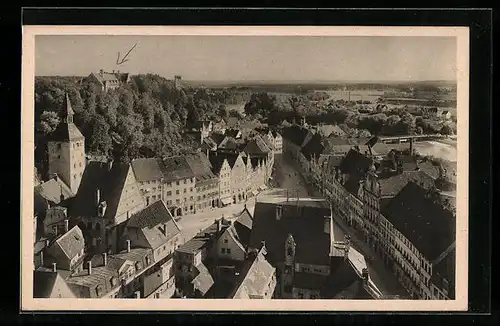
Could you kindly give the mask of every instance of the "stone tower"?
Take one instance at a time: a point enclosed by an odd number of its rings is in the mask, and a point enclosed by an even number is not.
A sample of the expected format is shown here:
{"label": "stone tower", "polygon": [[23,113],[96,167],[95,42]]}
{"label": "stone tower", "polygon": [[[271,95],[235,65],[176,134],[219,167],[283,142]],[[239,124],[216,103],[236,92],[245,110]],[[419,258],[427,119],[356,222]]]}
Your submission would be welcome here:
{"label": "stone tower", "polygon": [[294,265],[295,257],[296,244],[292,234],[288,234],[285,244],[285,257],[284,266],[283,285],[282,298],[287,299],[293,297],[293,290],[292,292],[295,267],[295,263]]}
{"label": "stone tower", "polygon": [[86,162],[85,153],[85,139],[73,121],[74,114],[68,94],[66,94],[60,116],[61,121],[56,129],[50,136],[48,144],[49,175],[57,174],[75,194],[76,194],[84,171]]}

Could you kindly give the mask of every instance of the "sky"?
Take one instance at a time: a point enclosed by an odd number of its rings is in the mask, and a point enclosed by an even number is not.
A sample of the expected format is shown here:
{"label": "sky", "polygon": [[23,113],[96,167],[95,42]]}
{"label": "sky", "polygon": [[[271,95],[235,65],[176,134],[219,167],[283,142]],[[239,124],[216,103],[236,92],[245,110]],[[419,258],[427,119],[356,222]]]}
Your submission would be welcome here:
{"label": "sky", "polygon": [[[40,35],[35,38],[35,76],[61,75],[68,76],[85,76],[103,69],[107,71],[118,70],[132,74],[153,73],[169,78],[180,74],[184,80],[211,81],[407,81],[430,80],[456,80],[456,41],[455,37],[389,36],[360,36],[356,37],[338,36],[152,36]],[[118,51],[122,56],[137,43],[137,45],[129,55],[127,62],[117,66]]]}

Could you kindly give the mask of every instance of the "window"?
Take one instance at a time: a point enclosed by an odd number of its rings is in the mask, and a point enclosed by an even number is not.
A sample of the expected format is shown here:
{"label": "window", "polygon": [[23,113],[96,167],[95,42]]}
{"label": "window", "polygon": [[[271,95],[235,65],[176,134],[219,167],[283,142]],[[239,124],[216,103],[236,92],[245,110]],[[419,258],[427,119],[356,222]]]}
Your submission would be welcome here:
{"label": "window", "polygon": [[192,201],[193,200],[193,196],[190,196],[190,200]]}
{"label": "window", "polygon": [[171,200],[167,200],[167,205],[171,205],[172,203],[172,201]]}
{"label": "window", "polygon": [[167,182],[167,187],[171,187],[172,186],[172,182]]}
{"label": "window", "polygon": [[176,190],[176,194],[179,195],[180,194],[179,190]]}
{"label": "window", "polygon": [[184,184],[188,183],[187,182],[186,178],[184,181]]}
{"label": "window", "polygon": [[167,191],[167,196],[171,196],[172,195],[172,191]]}
{"label": "window", "polygon": [[178,181],[176,181],[176,185],[180,185],[180,182]]}
{"label": "window", "polygon": [[231,254],[231,249],[229,248],[227,248],[227,253],[230,254]]}
{"label": "window", "polygon": [[178,199],[176,199],[176,204],[179,204],[180,202],[180,200]]}
{"label": "window", "polygon": [[191,186],[190,191],[191,192],[193,192],[193,188]]}
{"label": "window", "polygon": [[224,240],[224,243],[228,243],[228,239],[226,237]]}
{"label": "window", "polygon": [[287,254],[288,256],[292,256],[293,254],[293,249],[290,247],[288,247],[287,250]]}
{"label": "window", "polygon": [[61,145],[59,142],[57,145],[57,149],[61,149]]}
{"label": "window", "polygon": [[225,248],[221,248],[221,253],[224,254],[225,254],[226,250]]}
{"label": "window", "polygon": [[184,193],[188,192],[187,191],[186,187],[184,190]]}
{"label": "window", "polygon": [[190,205],[190,209],[192,212],[193,208],[193,205]]}

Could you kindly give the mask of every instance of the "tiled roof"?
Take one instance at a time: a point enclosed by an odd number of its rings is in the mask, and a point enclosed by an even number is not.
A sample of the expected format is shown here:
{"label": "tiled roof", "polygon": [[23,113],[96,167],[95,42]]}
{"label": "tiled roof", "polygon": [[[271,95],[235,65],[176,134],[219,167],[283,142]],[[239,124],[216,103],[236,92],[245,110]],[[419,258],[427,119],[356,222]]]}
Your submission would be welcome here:
{"label": "tiled roof", "polygon": [[[85,297],[96,298],[101,297],[115,288],[121,285],[118,279],[119,275],[117,270],[112,269],[108,266],[101,266],[97,267],[93,267],[90,276],[87,270],[83,270],[81,273],[72,276],[67,279],[68,284],[78,297]],[[113,277],[118,281],[114,287],[111,282],[111,281]],[[82,288],[86,288],[82,296],[78,295],[81,289]],[[97,290],[99,288],[99,293]]]}
{"label": "tiled roof", "polygon": [[33,298],[50,298],[54,291],[54,287],[59,285],[63,285],[65,281],[57,272],[37,270],[33,272],[33,278],[34,276],[33,283],[34,286],[33,291]]}
{"label": "tiled roof", "polygon": [[237,150],[241,145],[235,138],[228,136],[227,135],[219,145],[218,147],[221,149],[232,150]]}
{"label": "tiled roof", "polygon": [[148,255],[152,254],[152,250],[148,248],[131,248],[130,253],[125,250],[124,250],[119,253],[113,255],[113,257],[117,258],[134,262],[139,262],[144,261],[145,257]]}
{"label": "tiled roof", "polygon": [[325,216],[330,216],[330,208],[310,206],[308,202],[302,202],[297,205],[295,201],[281,202],[282,208],[282,216],[280,220],[276,220],[276,203],[257,202],[254,211],[253,223],[250,241],[250,247],[255,248],[260,248],[261,241],[265,241],[268,253],[267,258],[274,262],[284,261],[285,243],[290,233],[293,237],[296,244],[296,262],[300,263],[309,264],[325,265],[329,263],[330,240],[330,235],[324,232],[324,220]]}
{"label": "tiled roof", "polygon": [[118,79],[115,73],[103,72],[102,75],[99,73],[92,73],[92,74],[98,81],[102,83],[107,82],[109,81],[118,83]]}
{"label": "tiled roof", "polygon": [[131,164],[136,180],[140,182],[156,180],[160,180],[163,176],[162,170],[160,166],[162,160],[155,158],[140,158],[132,160]]}
{"label": "tiled roof", "polygon": [[227,137],[236,138],[239,133],[241,133],[241,131],[237,129],[227,129],[225,132],[225,136]]}
{"label": "tiled roof", "polygon": [[369,169],[372,164],[372,160],[366,156],[353,149],[351,149],[344,158],[341,163],[339,167],[340,171],[347,174],[364,174]]}
{"label": "tiled roof", "polygon": [[345,135],[345,132],[337,125],[322,125],[318,127],[318,131],[325,137],[328,137],[333,134],[333,135],[337,135],[341,136]]}
{"label": "tiled roof", "polygon": [[211,225],[202,231],[197,234],[191,239],[175,250],[179,252],[191,253],[195,253],[204,248],[208,246],[213,245],[216,241],[229,225],[229,223],[222,223],[221,230],[219,234],[217,234],[217,226],[216,222]]}
{"label": "tiled roof", "polygon": [[318,158],[325,148],[323,141],[323,137],[319,134],[316,134],[312,136],[312,138],[301,148],[301,152],[307,160],[311,160],[314,157]]}
{"label": "tiled roof", "polygon": [[34,188],[35,195],[54,204],[59,204],[61,201],[61,194],[65,199],[69,198],[74,197],[74,195],[69,187],[58,177],[56,179],[55,177],[39,185]]}
{"label": "tiled roof", "polygon": [[257,155],[262,154],[266,154],[270,152],[270,150],[263,139],[259,136],[256,136],[248,141],[243,151],[248,154],[252,155],[253,154]]}
{"label": "tiled roof", "polygon": [[412,182],[408,182],[406,186],[383,208],[382,213],[405,237],[409,239],[418,250],[429,260],[434,260],[455,241],[455,236],[456,222],[452,213],[446,210],[439,204],[430,199],[427,190]]}
{"label": "tiled roof", "polygon": [[381,197],[394,197],[405,187],[407,183],[411,181],[426,189],[433,188],[435,184],[433,178],[426,173],[422,171],[404,171],[404,172],[385,178],[380,178],[379,180],[381,191]]}
{"label": "tiled roof", "polygon": [[211,168],[211,164],[206,154],[202,153],[195,153],[197,154],[187,155],[186,158],[187,162],[194,174],[196,179],[196,184],[209,180],[216,180],[217,176],[212,172]]}
{"label": "tiled roof", "polygon": [[218,147],[226,137],[224,134],[216,132],[212,132],[209,137],[209,138],[213,140]]}
{"label": "tiled roof", "polygon": [[161,167],[163,171],[165,181],[173,181],[181,179],[190,178],[194,177],[194,174],[189,165],[185,157],[181,156],[176,156],[172,157],[168,157],[163,159]]}
{"label": "tiled roof", "polygon": [[349,263],[344,260],[343,258],[339,258],[332,264],[331,269],[332,269],[330,275],[326,278],[320,291],[320,296],[325,299],[332,299],[342,291],[349,287],[354,283],[360,280],[359,276]]}
{"label": "tiled roof", "polygon": [[201,263],[196,266],[196,267],[198,274],[191,282],[196,290],[200,291],[201,294],[204,295],[208,292],[214,283],[212,276],[205,265]]}
{"label": "tiled roof", "polygon": [[[104,217],[106,219],[113,220],[115,217],[124,212],[118,212],[118,205],[123,194],[125,183],[130,167],[128,164],[118,163],[114,162],[110,170],[108,164],[101,162],[89,162],[84,171],[77,195],[75,198],[74,205],[71,210],[71,215],[78,217],[92,217],[97,215],[96,196],[96,189],[100,190],[101,201],[106,201],[107,206]],[[132,193],[127,194],[126,200],[133,201],[139,205],[145,203],[140,193],[138,186],[134,185]]]}
{"label": "tiled roof", "polygon": [[[248,299],[255,295],[264,296],[266,295],[265,291],[271,279],[275,273],[275,269],[265,258],[263,250],[260,250],[245,276],[243,280],[232,297],[234,299]],[[270,289],[268,290],[272,291],[275,289]]]}
{"label": "tiled roof", "polygon": [[236,233],[239,241],[245,248],[249,246],[251,232],[252,228],[253,220],[251,215],[246,208],[245,208],[234,222],[232,226]]}
{"label": "tiled roof", "polygon": [[73,228],[56,239],[53,245],[57,244],[63,251],[69,259],[71,259],[81,252],[85,245],[83,234],[81,230],[78,226],[74,226]]}
{"label": "tiled roof", "polygon": [[283,129],[283,138],[284,138],[290,141],[296,145],[300,147],[303,143],[306,137],[309,133],[310,132],[306,129],[299,126],[293,125],[294,126],[287,127]]}
{"label": "tiled roof", "polygon": [[162,200],[153,203],[140,211],[136,213],[131,216],[127,223],[127,227],[134,228],[152,228],[156,226],[161,224],[166,223],[172,219],[171,215],[169,211],[165,206]]}

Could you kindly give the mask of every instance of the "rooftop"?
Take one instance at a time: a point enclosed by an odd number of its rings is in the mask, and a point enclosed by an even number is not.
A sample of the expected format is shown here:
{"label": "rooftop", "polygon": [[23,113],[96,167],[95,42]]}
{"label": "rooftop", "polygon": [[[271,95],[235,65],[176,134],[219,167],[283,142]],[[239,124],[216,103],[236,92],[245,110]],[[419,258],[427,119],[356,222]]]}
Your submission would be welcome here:
{"label": "rooftop", "polygon": [[446,250],[455,240],[455,235],[456,221],[452,212],[446,210],[438,203],[432,199],[428,190],[413,182],[408,182],[404,188],[383,208],[382,214],[429,260],[434,260]]}
{"label": "rooftop", "polygon": [[74,197],[74,195],[70,188],[57,176],[55,176],[49,180],[34,187],[35,195],[56,205],[60,203],[62,199],[66,199]]}
{"label": "rooftop", "polygon": [[221,229],[219,233],[217,233],[217,222],[215,222],[211,225],[202,231],[197,234],[191,239],[176,249],[176,251],[186,253],[195,253],[215,243],[218,238],[224,231],[230,225],[228,221],[222,221],[221,225]]}
{"label": "rooftop", "polygon": [[258,252],[258,253],[246,273],[244,278],[232,297],[235,299],[249,299],[253,296],[266,296],[271,294],[264,292],[267,290],[273,291],[275,289],[268,289],[267,287],[271,279],[275,273],[275,268],[265,259],[265,247]]}
{"label": "rooftop", "polygon": [[160,166],[162,160],[155,158],[140,158],[132,160],[131,165],[137,181],[142,182],[156,180],[160,180],[163,176],[162,170]]}
{"label": "rooftop", "polygon": [[84,249],[85,243],[82,231],[78,226],[75,226],[67,232],[58,237],[51,246],[57,244],[67,256],[70,259],[74,258],[78,254]]}
{"label": "rooftop", "polygon": [[[327,265],[329,261],[330,241],[330,235],[324,231],[324,218],[331,215],[330,208],[318,206],[314,201],[308,202],[306,201],[298,202],[294,200],[287,202],[270,203],[266,202],[257,202],[255,206],[252,231],[250,238],[250,247],[255,248],[260,248],[262,240],[266,242],[268,257],[271,261],[276,262],[284,261],[285,243],[290,233],[292,235],[296,244],[296,262],[307,264]],[[276,219],[276,205],[282,206],[282,215],[280,219]]]}
{"label": "rooftop", "polygon": [[195,176],[189,165],[185,157],[181,156],[174,156],[172,157],[168,157],[163,159],[161,167],[163,172],[165,182],[166,181],[174,181],[182,179],[191,178]]}

